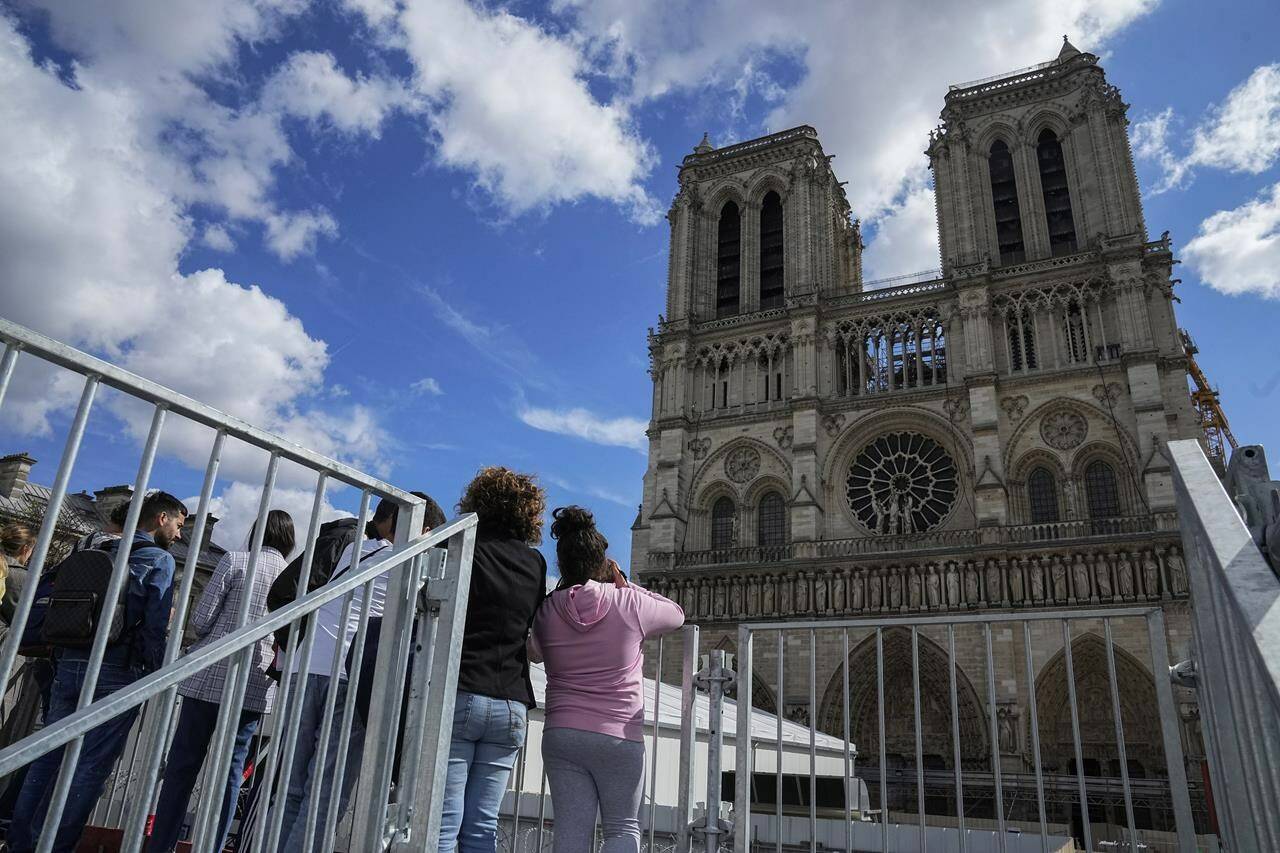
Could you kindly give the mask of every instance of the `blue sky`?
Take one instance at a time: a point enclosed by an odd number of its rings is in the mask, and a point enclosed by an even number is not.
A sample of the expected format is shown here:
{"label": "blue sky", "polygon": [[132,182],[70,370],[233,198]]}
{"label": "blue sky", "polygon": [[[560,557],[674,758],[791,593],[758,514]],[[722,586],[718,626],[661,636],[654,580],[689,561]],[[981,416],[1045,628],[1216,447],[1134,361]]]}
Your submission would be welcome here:
{"label": "blue sky", "polygon": [[[0,4],[0,314],[120,362],[125,366],[452,505],[476,468],[497,462],[540,474],[552,503],[591,506],[624,565],[645,465],[643,431],[650,405],[645,332],[662,308],[667,262],[665,220],[679,161],[707,130],[718,145],[804,122],[816,126],[866,230],[868,279],[938,266],[932,198],[923,150],[948,86],[1054,57],[1065,32],[1079,48],[1095,51],[1130,107],[1149,232],[1171,231],[1181,264],[1179,320],[1198,340],[1203,368],[1220,387],[1237,437],[1276,448],[1280,371],[1271,352],[1280,306],[1280,57],[1280,9],[1269,3],[1196,4],[1179,0],[1058,3],[794,4],[603,0],[475,5],[456,0],[389,0],[136,2],[95,5],[25,2]],[[76,389],[25,366],[0,417],[0,451],[28,450],[41,461],[34,479],[50,481]],[[96,413],[72,486],[89,490],[131,480],[146,416],[108,398]],[[154,482],[185,497],[196,493],[211,435],[174,427]],[[226,545],[233,545],[253,505],[262,459],[233,452],[218,488]],[[279,503],[303,513],[306,479],[286,471]],[[355,509],[351,491],[330,494],[335,511]]]}

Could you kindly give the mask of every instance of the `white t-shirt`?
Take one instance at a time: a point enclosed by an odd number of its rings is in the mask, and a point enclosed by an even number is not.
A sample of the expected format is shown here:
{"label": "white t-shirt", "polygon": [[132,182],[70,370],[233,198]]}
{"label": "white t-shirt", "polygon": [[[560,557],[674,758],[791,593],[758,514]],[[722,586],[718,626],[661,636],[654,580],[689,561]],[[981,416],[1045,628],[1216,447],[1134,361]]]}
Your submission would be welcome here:
{"label": "white t-shirt", "polygon": [[[310,669],[311,674],[328,675],[331,671],[334,652],[339,640],[339,629],[345,594],[323,605],[318,612]],[[339,670],[341,678],[346,678],[345,661],[349,648],[358,630],[363,603],[364,585],[353,589],[352,601],[345,627],[342,633]],[[386,558],[391,552],[392,543],[388,540],[365,538],[362,542],[362,558],[378,552],[359,564],[360,569],[368,568]],[[369,611],[370,618],[383,616],[387,573],[374,578]],[[350,570],[353,545],[348,545],[338,562],[331,579],[347,574]],[[301,655],[294,656],[292,673],[298,673]]]}

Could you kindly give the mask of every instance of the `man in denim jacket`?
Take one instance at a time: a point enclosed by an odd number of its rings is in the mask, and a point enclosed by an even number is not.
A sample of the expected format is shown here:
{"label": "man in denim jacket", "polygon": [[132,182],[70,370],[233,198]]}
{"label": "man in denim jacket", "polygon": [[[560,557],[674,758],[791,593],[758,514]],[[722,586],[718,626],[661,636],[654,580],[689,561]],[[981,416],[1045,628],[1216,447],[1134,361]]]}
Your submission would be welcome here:
{"label": "man in denim jacket", "polygon": [[[164,492],[154,492],[144,499],[129,558],[126,600],[126,624],[135,626],[105,651],[94,694],[95,701],[123,688],[162,664],[172,602],[175,561],[166,549],[179,538],[188,510],[178,499]],[[136,708],[103,723],[85,735],[53,847],[53,853],[72,853],[110,772],[124,749],[129,731],[138,713]],[[8,840],[10,852],[22,853],[36,849],[62,762],[62,748],[44,755],[31,764],[16,803]],[[56,670],[45,725],[52,724],[74,712],[87,676],[89,649],[59,649],[56,654]]]}

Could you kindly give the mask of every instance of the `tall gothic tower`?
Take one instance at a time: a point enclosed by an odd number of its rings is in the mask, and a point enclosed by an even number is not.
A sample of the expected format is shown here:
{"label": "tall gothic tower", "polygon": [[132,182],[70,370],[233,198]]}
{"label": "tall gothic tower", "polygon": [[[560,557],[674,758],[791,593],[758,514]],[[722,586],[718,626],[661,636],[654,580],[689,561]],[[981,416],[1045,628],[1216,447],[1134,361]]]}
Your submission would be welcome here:
{"label": "tall gothic tower", "polygon": [[[863,290],[859,229],[814,129],[805,126],[716,150],[705,138],[683,162],[672,208],[667,310],[648,338],[654,394],[642,507],[633,528],[633,568],[649,585],[680,601],[711,644],[732,644],[737,621],[1047,607],[1109,607],[1148,601],[1166,609],[1172,655],[1187,652],[1186,573],[1181,559],[1165,441],[1198,436],[1172,306],[1171,241],[1148,239],[1126,134],[1126,106],[1094,57],[1065,43],[1056,58],[1031,68],[951,88],[926,153],[934,175],[942,269],[935,279]],[[788,684],[784,712],[830,724],[841,700],[839,655],[826,648],[816,669],[829,684],[817,709],[807,706],[808,685]],[[1000,688],[1002,713],[1019,718],[1030,688],[1006,681]],[[1125,688],[1134,708],[1150,707],[1151,674],[1134,672]],[[1037,639],[1037,664],[1060,667],[1061,641]],[[1154,744],[1140,759],[1153,779],[1162,772],[1153,728],[1135,719]],[[874,726],[854,732],[858,745],[881,736]],[[774,692],[761,683],[753,694],[767,707]],[[854,706],[876,691],[851,685]],[[1049,751],[1068,749],[1046,730]],[[928,723],[946,733],[948,719]]]}

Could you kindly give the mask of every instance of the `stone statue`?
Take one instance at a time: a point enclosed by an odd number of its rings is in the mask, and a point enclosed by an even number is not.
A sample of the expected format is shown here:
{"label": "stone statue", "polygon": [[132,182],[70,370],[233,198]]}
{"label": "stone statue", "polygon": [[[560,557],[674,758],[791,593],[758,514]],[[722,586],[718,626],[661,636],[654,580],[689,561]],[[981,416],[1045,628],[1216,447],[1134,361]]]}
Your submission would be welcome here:
{"label": "stone statue", "polygon": [[905,534],[911,534],[915,532],[915,525],[913,513],[915,500],[911,494],[907,494],[903,496],[902,507],[902,532]]}
{"label": "stone statue", "polygon": [[955,561],[949,561],[946,565],[946,576],[947,602],[950,607],[954,608],[959,606],[961,602],[960,599],[959,582],[957,574],[957,567]]}
{"label": "stone statue", "polygon": [[834,589],[833,596],[833,606],[836,612],[845,612],[848,600],[847,593],[847,571],[843,569],[839,569],[835,575],[833,585]]}
{"label": "stone statue", "polygon": [[1142,553],[1142,575],[1145,594],[1148,599],[1156,599],[1160,598],[1159,565],[1154,552],[1147,551]]}
{"label": "stone statue", "polygon": [[777,599],[776,576],[772,575],[765,575],[763,579],[762,602],[762,610],[764,615],[777,615],[778,611],[777,606]]}
{"label": "stone statue", "polygon": [[938,609],[942,607],[941,590],[938,568],[935,564],[929,564],[927,568],[927,604],[930,609]]}
{"label": "stone statue", "polygon": [[1008,579],[1010,595],[1010,601],[1016,604],[1023,602],[1025,591],[1023,574],[1024,568],[1021,558],[1013,558],[1009,564],[1009,570]]}
{"label": "stone statue", "polygon": [[1029,567],[1031,578],[1030,582],[1031,596],[1033,602],[1041,603],[1045,601],[1045,586],[1042,562],[1040,556],[1034,556],[1030,558]]}
{"label": "stone statue", "polygon": [[1055,554],[1050,557],[1054,600],[1057,602],[1065,602],[1068,597],[1066,567],[1060,555]]}
{"label": "stone statue", "polygon": [[724,617],[726,613],[727,598],[725,586],[725,580],[722,578],[716,578],[714,582],[714,615],[717,617]]}
{"label": "stone statue", "polygon": [[873,510],[875,514],[875,532],[879,534],[887,534],[889,521],[888,516],[887,502],[882,502],[872,493],[871,500]]}
{"label": "stone statue", "polygon": [[898,532],[898,510],[897,501],[891,497],[888,501],[886,508],[887,522],[887,528],[885,532],[895,536]]}
{"label": "stone statue", "polygon": [[908,579],[908,586],[909,590],[908,601],[909,607],[914,610],[918,610],[922,608],[922,599],[923,587],[921,578],[919,572],[919,567],[911,567]]}
{"label": "stone statue", "polygon": [[1072,568],[1072,575],[1074,598],[1081,603],[1090,599],[1089,571],[1080,552],[1073,555]]}
{"label": "stone statue", "polygon": [[830,612],[829,575],[825,572],[815,575],[814,608],[816,613],[823,614]]}
{"label": "stone statue", "polygon": [[1122,552],[1113,556],[1113,563],[1115,567],[1118,591],[1121,598],[1130,602],[1134,598],[1135,586],[1133,576],[1133,568],[1126,553]]}
{"label": "stone statue", "polygon": [[780,615],[792,615],[795,611],[795,600],[794,577],[787,575],[779,575],[779,609]]}
{"label": "stone statue", "polygon": [[964,575],[966,604],[971,607],[976,605],[980,599],[979,586],[979,581],[977,569],[972,561],[968,561],[965,565]]}
{"label": "stone statue", "polygon": [[882,596],[882,581],[880,569],[872,569],[872,571],[869,581],[868,605],[872,609],[878,610],[882,608],[883,601]]}
{"label": "stone statue", "polygon": [[795,609],[797,613],[808,613],[810,606],[810,576],[808,572],[802,570],[798,573],[798,577],[796,581],[795,604]]}
{"label": "stone statue", "polygon": [[748,582],[749,583],[747,595],[747,608],[749,615],[754,616],[760,615],[760,578],[757,576],[751,576]]}
{"label": "stone statue", "polygon": [[998,725],[998,736],[1001,754],[1009,755],[1018,753],[1017,735],[1016,712],[1008,706],[1000,706],[997,711]]}
{"label": "stone statue", "polygon": [[739,618],[744,614],[742,580],[739,578],[735,577],[730,579],[731,590],[730,593],[730,615],[735,618]]}
{"label": "stone statue", "polygon": [[1185,594],[1188,589],[1187,576],[1184,562],[1177,546],[1171,546],[1166,553],[1165,559],[1171,590],[1175,594]]}
{"label": "stone statue", "polygon": [[861,612],[864,608],[866,604],[865,599],[865,574],[861,572],[857,572],[851,579],[851,609],[856,612]]}
{"label": "stone statue", "polygon": [[900,567],[896,566],[890,566],[886,571],[888,576],[887,580],[888,590],[888,607],[895,610],[902,608],[902,578]]}
{"label": "stone statue", "polygon": [[1099,598],[1105,600],[1111,600],[1113,596],[1113,591],[1110,568],[1104,554],[1100,553],[1094,555],[1095,562],[1094,571]]}
{"label": "stone statue", "polygon": [[1004,603],[1004,593],[1000,566],[995,559],[988,558],[985,565],[986,601],[992,605]]}

